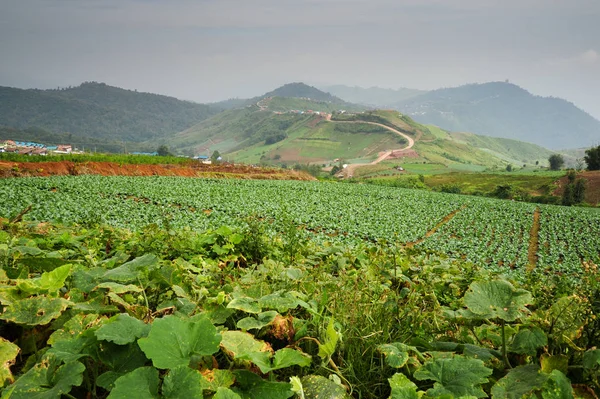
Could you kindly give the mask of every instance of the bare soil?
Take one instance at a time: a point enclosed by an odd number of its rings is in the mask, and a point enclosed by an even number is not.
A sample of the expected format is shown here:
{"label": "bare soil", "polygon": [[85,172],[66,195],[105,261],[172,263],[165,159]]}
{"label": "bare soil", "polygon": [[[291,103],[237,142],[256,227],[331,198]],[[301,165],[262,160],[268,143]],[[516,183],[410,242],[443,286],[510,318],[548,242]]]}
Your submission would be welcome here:
{"label": "bare soil", "polygon": [[[585,202],[591,204],[596,205],[600,203],[600,171],[585,171],[577,174],[577,178],[583,178],[587,181],[585,197]],[[558,188],[553,192],[553,195],[562,196],[564,191],[564,187],[567,185],[568,181],[567,177],[564,177],[557,181]]]}
{"label": "bare soil", "polygon": [[107,162],[82,162],[78,163],[67,161],[33,162],[18,162],[0,161],[0,178],[39,176],[72,175],[83,175],[87,174],[109,176],[178,176],[187,177],[258,179],[275,180],[316,180],[311,175],[299,171],[270,168],[263,168],[246,165],[223,164],[207,165],[199,163],[192,165],[160,165],[138,164],[123,164]]}

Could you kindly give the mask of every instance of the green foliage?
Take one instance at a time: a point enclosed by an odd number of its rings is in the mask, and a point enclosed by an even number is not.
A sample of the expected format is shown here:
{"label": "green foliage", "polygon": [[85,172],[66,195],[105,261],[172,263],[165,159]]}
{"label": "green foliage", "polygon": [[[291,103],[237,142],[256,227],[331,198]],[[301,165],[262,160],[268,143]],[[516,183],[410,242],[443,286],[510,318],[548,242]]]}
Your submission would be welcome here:
{"label": "green foliage", "polygon": [[109,86],[102,83],[87,82],[77,87],[59,90],[23,90],[14,88],[0,87],[0,96],[2,103],[0,115],[3,125],[19,128],[39,127],[55,133],[70,132],[73,136],[72,141],[79,142],[87,147],[87,137],[112,140],[141,141],[169,135],[181,131],[210,116],[219,113],[220,109],[206,105],[183,101],[170,97],[132,91]]}
{"label": "green foliage", "polygon": [[157,149],[156,151],[159,157],[160,156],[166,157],[169,156],[173,156],[168,147],[169,146],[164,145],[160,145]]}
{"label": "green foliage", "polygon": [[600,145],[589,149],[585,151],[585,154],[584,159],[587,165],[587,170],[591,171],[594,170],[600,170]]}
{"label": "green foliage", "polygon": [[484,366],[484,362],[480,360],[461,357],[439,358],[426,363],[413,375],[418,380],[435,380],[434,387],[427,391],[428,395],[435,397],[443,395],[453,395],[456,397],[471,396],[479,398],[487,396],[480,386],[488,382],[488,377],[492,374],[492,370]]}
{"label": "green foliage", "polygon": [[483,319],[492,319],[497,318],[506,321],[513,321],[527,313],[526,305],[530,304],[532,300],[531,293],[525,290],[516,288],[507,281],[499,280],[484,282],[476,282],[472,283],[464,297],[464,302],[470,312],[476,317]]}
{"label": "green foliage", "polygon": [[[287,398],[297,395],[327,397],[325,393],[366,398],[506,395],[512,388],[543,397],[568,396],[571,383],[598,389],[597,323],[594,299],[599,286],[596,267],[580,259],[594,259],[588,248],[595,249],[596,213],[563,207],[540,207],[540,266],[529,271],[522,266],[498,266],[496,254],[508,264],[527,248],[535,207],[527,204],[373,186],[277,182],[201,182],[173,179],[87,179],[83,189],[70,180],[23,179],[20,185],[5,184],[0,195],[7,210],[20,208],[21,197],[53,199],[29,215],[38,220],[56,215],[85,217],[96,210],[122,217],[128,229],[104,225],[73,225],[0,222],[0,300],[10,320],[21,309],[28,309],[22,323],[2,323],[0,350],[4,363],[5,393],[55,389],[75,397],[96,396]],[[263,246],[260,261],[251,261],[246,216],[256,214],[257,241]],[[30,301],[37,301],[35,311],[52,309],[52,300],[66,304],[49,321],[41,325]],[[565,238],[568,231],[589,230],[590,241]],[[149,203],[124,200],[113,195],[124,193],[150,199]],[[522,372],[530,372],[533,385],[520,388]],[[569,241],[569,253],[558,244],[545,244],[546,239]],[[287,245],[293,233],[300,238],[291,253]],[[63,366],[69,377],[51,380]],[[458,256],[452,256],[452,242],[462,246]],[[154,217],[168,220],[164,229],[155,224]],[[562,263],[554,260],[554,248],[563,253]],[[304,380],[318,380],[310,390]],[[408,248],[405,242],[426,239]],[[474,266],[468,260],[483,255]],[[346,208],[339,207],[339,198],[344,198]],[[450,212],[454,217],[438,225]],[[189,207],[212,212],[191,212]]]}
{"label": "green foliage", "polygon": [[180,366],[187,366],[190,362],[193,355],[198,356],[211,355],[218,350],[221,338],[216,329],[208,319],[202,318],[193,321],[181,319],[174,316],[168,316],[154,321],[147,338],[139,338],[138,344],[147,357],[152,360],[154,366],[160,369],[171,369]]}
{"label": "green foliage", "polygon": [[558,154],[552,154],[548,159],[549,164],[550,166],[550,170],[560,170],[564,165],[564,158],[562,155]]}

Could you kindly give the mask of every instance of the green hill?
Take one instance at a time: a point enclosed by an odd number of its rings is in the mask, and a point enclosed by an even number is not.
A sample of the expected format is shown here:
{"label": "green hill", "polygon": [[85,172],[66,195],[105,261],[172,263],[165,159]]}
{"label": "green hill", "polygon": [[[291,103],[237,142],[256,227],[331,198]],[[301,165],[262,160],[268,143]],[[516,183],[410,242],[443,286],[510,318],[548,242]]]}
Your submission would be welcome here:
{"label": "green hill", "polygon": [[[375,159],[381,152],[405,147],[407,143],[404,138],[375,123],[390,127],[404,133],[415,140],[414,152],[410,152],[411,162],[433,165],[440,169],[463,170],[503,169],[509,164],[520,167],[524,164],[534,167],[538,163],[545,166],[548,157],[552,152],[539,146],[513,140],[481,136],[468,133],[449,133],[432,125],[425,126],[396,111],[377,110],[362,112],[336,112],[330,116],[325,111],[317,113],[282,111],[272,111],[271,107],[284,110],[288,106],[294,109],[312,107],[319,102],[294,98],[267,97],[255,105],[223,112],[161,142],[178,152],[182,152],[188,155],[211,155],[215,150],[237,162],[282,164],[299,163],[311,163],[328,164],[339,158],[350,163],[366,163]],[[407,159],[395,159],[364,169],[378,171],[393,168]]]}
{"label": "green hill", "polygon": [[422,123],[434,124],[450,131],[467,131],[490,136],[507,138],[534,143],[551,149],[588,147],[596,143],[600,137],[600,122],[571,103],[561,99],[535,96],[518,86],[502,82],[495,82],[483,84],[472,84],[459,87],[436,90],[405,100],[396,104],[397,109]]}
{"label": "green hill", "polygon": [[221,111],[218,107],[183,101],[170,97],[122,89],[101,83],[89,82],[76,87],[57,90],[26,90],[0,86],[0,125],[21,129],[36,127],[58,134],[70,133],[81,141],[87,137],[107,140],[136,142],[179,132]]}

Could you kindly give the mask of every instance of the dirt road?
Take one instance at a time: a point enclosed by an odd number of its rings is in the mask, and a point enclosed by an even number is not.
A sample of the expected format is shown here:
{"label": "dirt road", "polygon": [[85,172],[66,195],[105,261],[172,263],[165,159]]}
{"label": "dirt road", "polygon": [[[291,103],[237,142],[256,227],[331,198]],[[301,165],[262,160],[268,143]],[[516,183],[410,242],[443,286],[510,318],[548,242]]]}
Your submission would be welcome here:
{"label": "dirt road", "polygon": [[364,166],[372,165],[376,165],[390,156],[394,151],[411,149],[414,145],[414,140],[409,136],[395,129],[385,125],[378,123],[374,122],[358,121],[331,121],[337,123],[364,123],[379,126],[384,128],[392,132],[401,136],[407,140],[408,144],[406,147],[402,148],[391,149],[381,153],[380,154],[377,159],[369,163],[362,163],[350,164],[342,171],[344,178],[349,178],[353,176],[357,168]]}

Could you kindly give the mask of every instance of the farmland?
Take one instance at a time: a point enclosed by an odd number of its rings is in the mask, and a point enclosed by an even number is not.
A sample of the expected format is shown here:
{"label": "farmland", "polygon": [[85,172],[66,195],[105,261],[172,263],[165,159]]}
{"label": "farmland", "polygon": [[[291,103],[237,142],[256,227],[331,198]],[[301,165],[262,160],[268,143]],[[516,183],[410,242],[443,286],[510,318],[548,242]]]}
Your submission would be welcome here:
{"label": "farmland", "polygon": [[[417,242],[422,248],[460,256],[476,264],[493,268],[503,265],[506,272],[521,271],[527,266],[530,235],[534,221],[535,205],[482,198],[364,185],[344,185],[313,182],[190,179],[171,177],[119,177],[79,176],[4,180],[1,196],[3,216],[9,218],[28,206],[33,205],[26,218],[70,224],[101,224],[138,230],[150,224],[197,230],[215,229],[223,225],[241,228],[247,218],[253,216],[267,221],[269,231],[274,235],[283,229],[282,220],[289,220],[313,240],[355,244],[364,240],[375,242],[383,240],[407,244]],[[540,245],[537,255],[543,268],[557,262],[561,269],[577,272],[582,262],[600,263],[600,213],[596,210],[575,210],[550,206],[540,206]],[[427,234],[448,215],[457,212],[433,234]],[[585,236],[578,245],[572,237]]]}
{"label": "farmland", "polygon": [[600,390],[600,306],[592,299],[600,295],[600,212],[594,209],[576,209],[371,185],[312,182],[83,175],[0,179],[0,334],[2,395],[13,397],[168,398],[257,399],[304,398],[509,397],[513,392],[548,397],[594,397],[590,392]]}

